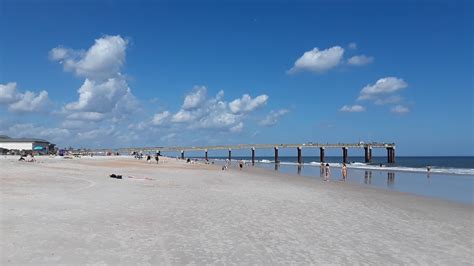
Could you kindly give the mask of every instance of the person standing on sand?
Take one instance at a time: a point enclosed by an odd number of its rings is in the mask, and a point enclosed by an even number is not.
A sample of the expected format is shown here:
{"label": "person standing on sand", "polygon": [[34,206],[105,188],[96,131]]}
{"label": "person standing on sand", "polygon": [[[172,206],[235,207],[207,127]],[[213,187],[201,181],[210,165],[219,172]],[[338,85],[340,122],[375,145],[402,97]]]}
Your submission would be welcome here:
{"label": "person standing on sand", "polygon": [[159,154],[158,152],[155,156],[156,163],[158,164],[159,162]]}
{"label": "person standing on sand", "polygon": [[328,177],[330,177],[330,167],[328,163],[326,163],[325,170],[325,181],[328,181]]}
{"label": "person standing on sand", "polygon": [[146,158],[147,163],[150,163],[151,161],[151,156],[149,155],[147,155],[147,160]]}
{"label": "person standing on sand", "polygon": [[320,177],[324,177],[325,169],[325,167],[323,162],[321,162],[320,167]]}
{"label": "person standing on sand", "polygon": [[347,167],[345,163],[343,163],[342,170],[341,169],[342,173],[342,176],[344,181],[346,180],[347,176]]}
{"label": "person standing on sand", "polygon": [[239,163],[240,170],[244,169],[243,168],[244,163],[243,160],[240,160]]}

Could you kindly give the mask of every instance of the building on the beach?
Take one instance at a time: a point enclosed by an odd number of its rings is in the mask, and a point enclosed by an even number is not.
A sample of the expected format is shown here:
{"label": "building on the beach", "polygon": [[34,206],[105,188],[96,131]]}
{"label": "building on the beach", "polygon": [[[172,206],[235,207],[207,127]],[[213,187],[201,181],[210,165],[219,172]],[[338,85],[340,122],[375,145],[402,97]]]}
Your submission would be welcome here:
{"label": "building on the beach", "polygon": [[48,153],[53,147],[54,149],[54,144],[52,144],[48,141],[42,139],[26,138],[12,138],[8,136],[4,135],[0,135],[0,150],[3,151],[7,150],[14,151],[35,151],[41,153]]}

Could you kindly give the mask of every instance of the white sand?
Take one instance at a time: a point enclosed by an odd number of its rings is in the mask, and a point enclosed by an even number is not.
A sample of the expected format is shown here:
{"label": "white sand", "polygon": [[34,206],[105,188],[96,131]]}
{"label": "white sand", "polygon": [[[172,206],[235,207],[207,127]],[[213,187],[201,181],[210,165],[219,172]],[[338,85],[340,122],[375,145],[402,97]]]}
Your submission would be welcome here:
{"label": "white sand", "polygon": [[[221,171],[219,166],[191,165],[171,160],[159,165],[123,158],[84,158],[71,160],[42,158],[36,163],[22,163],[13,158],[0,157],[0,264],[175,264],[319,264],[323,263],[344,264],[364,263],[375,264],[442,264],[446,265],[473,264],[473,232],[474,206],[336,182],[325,182],[253,168],[239,170]],[[124,180],[111,179],[107,176],[112,173],[124,175]],[[129,179],[127,175],[154,180]]]}

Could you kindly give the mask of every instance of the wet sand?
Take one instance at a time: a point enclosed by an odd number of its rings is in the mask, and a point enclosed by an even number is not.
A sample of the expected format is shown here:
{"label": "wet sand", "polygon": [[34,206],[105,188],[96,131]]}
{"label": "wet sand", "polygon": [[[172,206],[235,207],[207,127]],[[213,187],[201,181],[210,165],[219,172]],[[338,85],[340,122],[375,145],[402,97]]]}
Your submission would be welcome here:
{"label": "wet sand", "polygon": [[[0,265],[23,264],[209,264],[353,264],[357,263],[380,264],[473,264],[474,206],[339,182],[326,182],[249,167],[242,170],[220,171],[220,165],[187,164],[182,161],[162,158],[158,165],[123,157],[65,159],[41,157],[36,163],[17,162],[15,157],[0,157]],[[123,175],[123,180],[108,178],[111,173]]]}

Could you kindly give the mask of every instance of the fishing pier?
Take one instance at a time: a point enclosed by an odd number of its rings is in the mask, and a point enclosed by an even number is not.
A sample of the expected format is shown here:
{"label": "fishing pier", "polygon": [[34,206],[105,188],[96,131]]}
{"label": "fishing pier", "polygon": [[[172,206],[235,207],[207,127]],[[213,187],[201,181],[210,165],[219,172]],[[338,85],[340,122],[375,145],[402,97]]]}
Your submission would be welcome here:
{"label": "fishing pier", "polygon": [[[320,154],[320,161],[325,163],[325,149],[342,149],[342,162],[348,163],[348,149],[364,149],[365,162],[369,164],[372,160],[372,149],[386,149],[387,153],[387,163],[395,163],[395,143],[376,143],[378,142],[366,143],[361,142],[357,143],[339,143],[335,144],[323,143],[285,144],[247,144],[229,145],[207,146],[196,146],[182,147],[178,146],[172,147],[153,147],[131,148],[126,148],[114,149],[115,151],[128,153],[140,151],[141,152],[151,152],[155,153],[168,152],[179,152],[181,160],[185,158],[185,152],[194,151],[200,151],[204,152],[204,158],[208,161],[208,152],[214,150],[228,150],[228,159],[232,161],[232,150],[250,150],[252,164],[256,163],[255,162],[256,149],[274,149],[274,159],[275,163],[279,163],[279,149],[286,148],[295,148],[297,152],[297,163],[302,164],[303,162],[302,149],[315,149],[319,148]],[[103,149],[96,149],[95,152],[101,151],[103,152],[109,150]]]}

